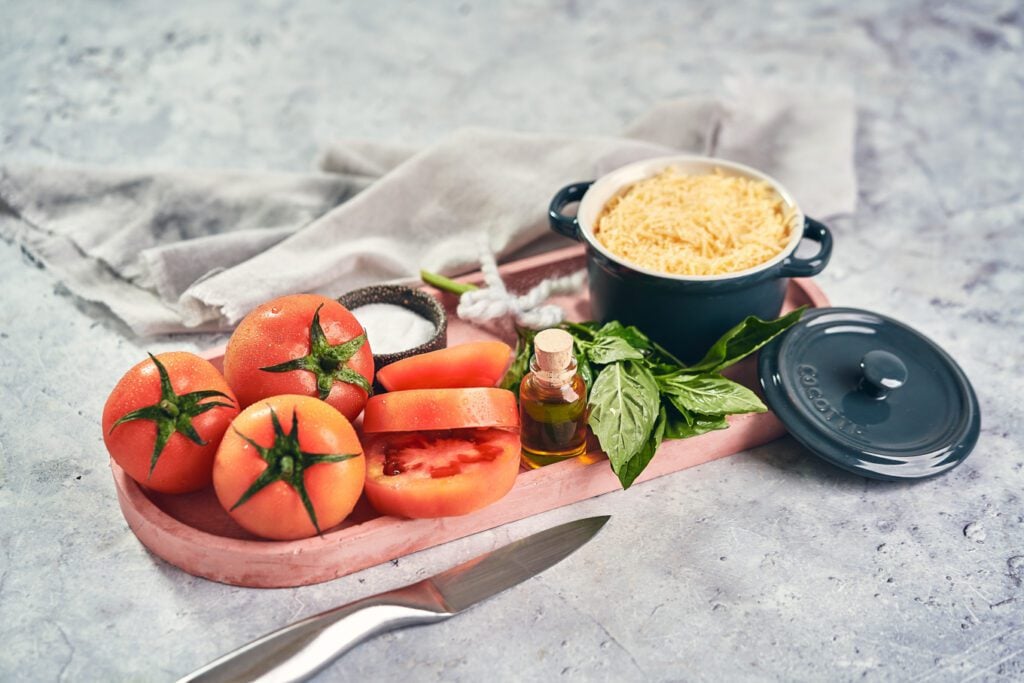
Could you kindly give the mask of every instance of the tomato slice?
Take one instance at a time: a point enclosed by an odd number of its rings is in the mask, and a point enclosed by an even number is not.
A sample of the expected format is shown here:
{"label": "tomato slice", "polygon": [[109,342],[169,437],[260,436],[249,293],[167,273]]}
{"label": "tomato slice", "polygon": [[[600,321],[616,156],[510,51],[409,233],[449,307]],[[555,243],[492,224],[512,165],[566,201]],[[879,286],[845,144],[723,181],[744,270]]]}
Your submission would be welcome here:
{"label": "tomato slice", "polygon": [[452,388],[397,391],[373,396],[366,405],[363,421],[363,433],[404,432],[482,427],[519,427],[519,415],[515,396],[511,391],[495,388]]}
{"label": "tomato slice", "polygon": [[520,465],[520,442],[518,430],[506,428],[476,428],[379,434],[368,437],[366,445],[367,470],[364,491],[371,504],[382,514],[411,518],[433,518],[467,514],[499,500],[513,487]]}
{"label": "tomato slice", "polygon": [[387,391],[422,389],[473,387],[493,387],[501,380],[511,361],[512,348],[500,341],[477,341],[459,345],[402,359],[380,369],[376,378]]}

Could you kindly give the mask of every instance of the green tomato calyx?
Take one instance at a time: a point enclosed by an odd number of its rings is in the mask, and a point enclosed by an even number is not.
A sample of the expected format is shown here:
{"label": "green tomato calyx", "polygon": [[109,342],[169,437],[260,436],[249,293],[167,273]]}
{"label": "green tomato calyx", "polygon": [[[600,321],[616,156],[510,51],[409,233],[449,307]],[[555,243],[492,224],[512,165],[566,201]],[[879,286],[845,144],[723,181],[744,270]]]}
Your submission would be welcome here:
{"label": "green tomato calyx", "polygon": [[310,327],[310,352],[304,356],[271,366],[260,368],[264,371],[278,373],[300,370],[308,371],[314,374],[317,382],[318,398],[326,400],[335,382],[342,382],[355,385],[362,389],[369,395],[373,389],[365,377],[347,365],[351,359],[366,342],[365,332],[345,342],[333,345],[327,340],[320,323],[320,304],[315,311]]}

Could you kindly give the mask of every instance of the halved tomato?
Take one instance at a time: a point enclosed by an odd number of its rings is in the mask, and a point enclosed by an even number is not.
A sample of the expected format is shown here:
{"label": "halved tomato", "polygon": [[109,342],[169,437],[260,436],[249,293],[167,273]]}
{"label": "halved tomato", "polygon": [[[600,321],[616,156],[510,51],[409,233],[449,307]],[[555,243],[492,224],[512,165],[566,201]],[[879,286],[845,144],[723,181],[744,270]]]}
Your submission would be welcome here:
{"label": "halved tomato", "polygon": [[474,428],[403,433],[386,433],[368,437],[366,447],[367,469],[364,490],[371,504],[382,514],[411,518],[430,518],[463,515],[486,506],[504,497],[513,486],[520,467],[520,442],[518,430],[514,428]]}
{"label": "halved tomato", "polygon": [[511,361],[512,348],[500,341],[479,341],[466,343],[447,348],[414,356],[397,361],[379,370],[377,374],[378,381],[387,391],[470,387],[493,387],[501,380]]}
{"label": "halved tomato", "polygon": [[463,388],[390,392],[371,398],[366,407],[363,426],[367,465],[365,492],[373,507],[383,514],[414,518],[462,515],[491,504],[505,495],[514,485],[520,462],[519,418],[514,394],[506,390],[489,388]]}

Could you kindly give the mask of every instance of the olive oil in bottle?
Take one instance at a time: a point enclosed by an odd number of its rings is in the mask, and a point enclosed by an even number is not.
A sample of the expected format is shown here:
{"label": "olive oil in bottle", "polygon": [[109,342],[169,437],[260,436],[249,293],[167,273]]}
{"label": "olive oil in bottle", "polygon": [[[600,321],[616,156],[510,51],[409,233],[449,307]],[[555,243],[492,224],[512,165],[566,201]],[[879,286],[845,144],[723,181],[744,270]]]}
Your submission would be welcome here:
{"label": "olive oil in bottle", "polygon": [[523,379],[520,386],[520,401],[522,460],[527,467],[536,468],[581,455],[586,451],[586,385],[577,373],[577,365],[573,352],[573,338],[563,330],[549,329],[538,333],[534,339],[534,354],[530,362],[530,371]]}

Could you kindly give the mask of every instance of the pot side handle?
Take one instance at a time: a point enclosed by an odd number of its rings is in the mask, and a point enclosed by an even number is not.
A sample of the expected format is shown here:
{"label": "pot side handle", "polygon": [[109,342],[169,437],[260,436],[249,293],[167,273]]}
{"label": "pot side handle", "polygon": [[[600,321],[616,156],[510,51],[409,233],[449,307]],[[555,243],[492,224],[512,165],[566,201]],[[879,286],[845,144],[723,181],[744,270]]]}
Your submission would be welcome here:
{"label": "pot side handle", "polygon": [[833,244],[832,234],[827,226],[806,216],[803,231],[803,238],[819,242],[819,249],[816,255],[809,258],[800,258],[792,255],[783,261],[780,272],[781,277],[808,277],[816,275],[824,269],[830,260]]}
{"label": "pot side handle", "polygon": [[579,225],[576,217],[567,216],[562,213],[562,209],[569,204],[581,201],[583,196],[594,181],[582,181],[565,186],[555,194],[550,203],[548,215],[551,229],[555,232],[576,241],[580,241],[579,230]]}

